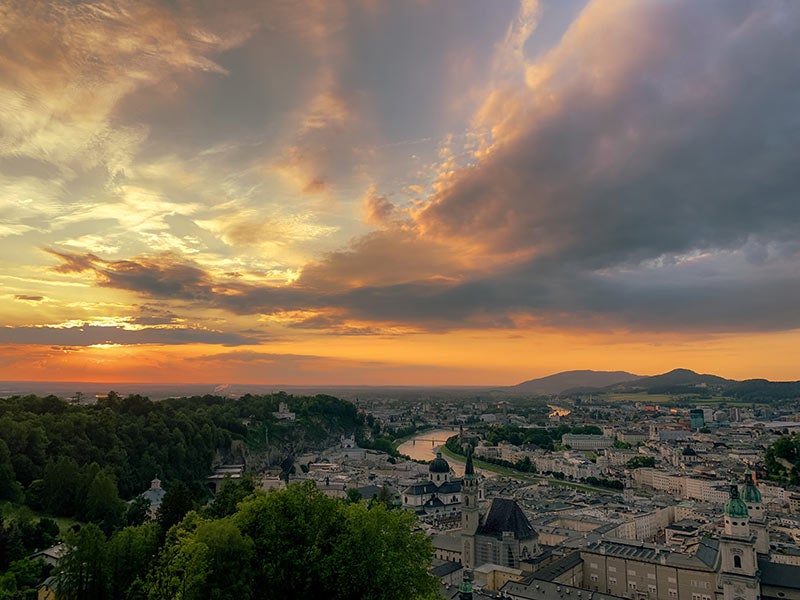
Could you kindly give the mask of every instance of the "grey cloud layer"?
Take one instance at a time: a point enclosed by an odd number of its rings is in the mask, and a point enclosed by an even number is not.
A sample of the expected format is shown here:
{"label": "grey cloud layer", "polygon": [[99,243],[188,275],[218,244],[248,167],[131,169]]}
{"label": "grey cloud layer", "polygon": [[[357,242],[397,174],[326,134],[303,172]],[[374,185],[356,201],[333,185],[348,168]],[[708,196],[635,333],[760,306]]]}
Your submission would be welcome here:
{"label": "grey cloud layer", "polygon": [[[734,331],[790,329],[800,327],[795,298],[800,297],[800,168],[800,8],[792,2],[594,2],[558,46],[528,70],[537,85],[512,90],[485,117],[497,128],[493,149],[473,166],[458,171],[417,217],[414,231],[387,227],[308,267],[295,286],[266,287],[218,281],[198,267],[180,260],[143,259],[109,262],[90,255],[59,253],[63,271],[95,271],[103,285],[133,290],[153,297],[189,299],[243,314],[268,313],[283,309],[335,307],[346,318],[416,324],[434,330],[474,326],[515,326],[521,315],[541,323],[561,326]],[[509,261],[488,271],[483,263],[465,270],[461,262],[446,258],[466,248],[481,248],[487,257],[507,255]],[[389,210],[387,204],[373,203],[376,218]],[[419,270],[428,255],[434,266]]]}

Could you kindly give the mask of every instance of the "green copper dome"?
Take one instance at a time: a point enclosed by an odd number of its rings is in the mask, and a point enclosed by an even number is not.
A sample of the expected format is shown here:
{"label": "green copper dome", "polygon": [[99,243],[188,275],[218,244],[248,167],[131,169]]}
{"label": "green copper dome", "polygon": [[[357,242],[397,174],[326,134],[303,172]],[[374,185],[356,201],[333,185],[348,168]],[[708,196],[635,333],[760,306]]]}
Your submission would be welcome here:
{"label": "green copper dome", "polygon": [[738,488],[735,482],[731,482],[730,493],[730,498],[725,505],[725,515],[738,518],[744,518],[748,516],[748,510],[746,504],[739,496]]}
{"label": "green copper dome", "polygon": [[742,500],[746,503],[753,504],[762,502],[762,497],[760,492],[756,486],[752,477],[752,473],[748,472],[745,477],[745,486],[742,492]]}

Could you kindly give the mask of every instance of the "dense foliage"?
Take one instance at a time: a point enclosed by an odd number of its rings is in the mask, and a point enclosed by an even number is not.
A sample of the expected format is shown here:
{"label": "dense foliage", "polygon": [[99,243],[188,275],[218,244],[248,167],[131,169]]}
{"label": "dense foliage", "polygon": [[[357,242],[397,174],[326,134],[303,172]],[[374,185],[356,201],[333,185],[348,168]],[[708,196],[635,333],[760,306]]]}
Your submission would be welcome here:
{"label": "dense foliage", "polygon": [[726,392],[739,401],[754,402],[767,402],[772,404],[784,400],[795,400],[800,399],[800,382],[773,382],[761,379],[754,379],[733,383]]}
{"label": "dense foliage", "polygon": [[[382,503],[346,502],[326,497],[310,482],[267,494],[256,492],[244,497],[229,515],[230,499],[248,491],[242,484],[228,483],[228,498],[217,498],[209,508],[190,512],[168,532],[163,546],[159,547],[156,523],[119,530],[107,539],[101,530],[91,524],[69,538],[70,550],[59,584],[59,596],[76,600],[123,598],[147,600],[209,600],[262,598],[405,599],[435,597],[436,581],[429,573],[432,547],[425,533],[412,531],[413,514],[389,509]],[[221,501],[225,508],[214,506]]]}
{"label": "dense foliage", "polygon": [[645,467],[655,467],[655,458],[647,456],[635,456],[626,463],[626,467],[629,469],[635,469]]}
{"label": "dense foliage", "polygon": [[517,446],[530,444],[546,450],[553,450],[556,444],[560,443],[561,437],[566,433],[602,435],[602,431],[599,427],[592,425],[570,427],[568,424],[549,428],[525,428],[514,426],[500,426],[492,427],[486,434],[486,441],[493,445],[504,441]]}
{"label": "dense foliage", "polygon": [[[184,481],[196,497],[202,493],[215,453],[228,451],[233,440],[253,441],[254,448],[265,443],[265,428],[269,427],[273,442],[277,444],[313,447],[342,432],[351,432],[362,425],[362,418],[351,403],[328,396],[296,397],[280,394],[265,396],[247,395],[238,400],[210,396],[176,399],[154,402],[137,395],[123,398],[113,393],[92,405],[73,405],[53,396],[42,398],[31,396],[0,399],[0,500],[24,502],[37,511],[96,522],[107,531],[124,524],[124,506],[118,498],[130,498],[146,489],[155,475],[168,482]],[[278,424],[273,416],[280,402],[286,402],[298,418],[295,424]]]}
{"label": "dense foliage", "polygon": [[792,437],[781,437],[768,447],[765,456],[765,464],[767,471],[767,476],[771,479],[796,485],[800,483],[800,435],[795,435]]}

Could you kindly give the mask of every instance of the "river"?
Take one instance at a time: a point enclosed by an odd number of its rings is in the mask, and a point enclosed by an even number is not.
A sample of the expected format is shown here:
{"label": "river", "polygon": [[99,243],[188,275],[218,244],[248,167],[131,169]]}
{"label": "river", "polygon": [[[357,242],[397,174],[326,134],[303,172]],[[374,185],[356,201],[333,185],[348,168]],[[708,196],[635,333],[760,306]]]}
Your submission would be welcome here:
{"label": "river", "polygon": [[[397,448],[399,452],[417,460],[431,461],[435,457],[438,446],[443,446],[448,438],[459,433],[454,430],[434,430],[421,433],[410,440],[406,441]],[[448,457],[445,457],[453,470],[456,476],[463,476],[464,467],[464,463]]]}

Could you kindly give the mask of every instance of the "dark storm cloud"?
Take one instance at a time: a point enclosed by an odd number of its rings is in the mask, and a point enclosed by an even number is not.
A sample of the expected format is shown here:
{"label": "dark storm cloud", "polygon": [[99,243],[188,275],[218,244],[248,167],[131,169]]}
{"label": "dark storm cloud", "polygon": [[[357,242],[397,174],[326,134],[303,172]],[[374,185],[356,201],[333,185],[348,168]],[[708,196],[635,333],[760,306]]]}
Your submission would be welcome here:
{"label": "dark storm cloud", "polygon": [[[587,70],[610,71],[609,82],[587,76],[565,84],[551,82],[559,107],[555,114],[542,117],[532,112],[528,122],[518,123],[515,135],[475,168],[466,170],[425,212],[422,221],[439,233],[484,243],[503,250],[534,248],[551,260],[576,262],[591,268],[613,266],[691,250],[740,247],[752,235],[776,238],[792,238],[800,225],[800,168],[800,116],[796,108],[800,103],[798,10],[785,3],[676,2],[655,4],[660,9],[641,23],[656,39],[638,62],[619,72],[613,63],[630,57],[583,55],[577,50],[563,60],[562,69],[573,68],[579,59],[587,60]],[[536,106],[535,91],[516,101]],[[608,35],[625,33],[617,23],[610,24]]]}

